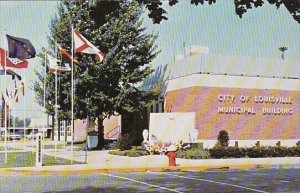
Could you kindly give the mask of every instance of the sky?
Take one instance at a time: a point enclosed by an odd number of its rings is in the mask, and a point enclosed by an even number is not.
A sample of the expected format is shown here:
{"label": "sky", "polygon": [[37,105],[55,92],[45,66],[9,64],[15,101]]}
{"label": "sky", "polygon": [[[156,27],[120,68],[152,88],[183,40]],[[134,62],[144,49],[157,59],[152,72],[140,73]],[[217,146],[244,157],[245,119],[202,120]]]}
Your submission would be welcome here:
{"label": "sky", "polygon": [[[288,47],[285,56],[287,60],[300,60],[300,25],[292,17],[285,7],[280,7],[277,11],[276,7],[266,4],[263,7],[249,10],[241,20],[235,13],[234,4],[230,1],[220,1],[213,5],[191,5],[189,1],[180,1],[174,7],[169,7],[166,0],[163,5],[168,13],[167,16],[169,19],[158,24],[153,24],[145,13],[144,20],[144,25],[148,32],[158,33],[158,38],[156,44],[161,52],[151,65],[155,66],[164,65],[172,62],[174,55],[183,54],[183,44],[187,45],[200,45],[209,47],[209,53],[217,54],[249,56],[279,59],[281,55],[278,48],[284,46]],[[38,53],[42,47],[47,47],[47,34],[49,34],[49,26],[51,18],[55,15],[57,8],[58,1],[0,1],[0,18],[1,16],[0,30],[2,37],[0,42],[3,47],[5,39],[3,34],[7,34],[28,39],[32,42]],[[26,117],[39,118],[43,109],[34,102],[34,94],[32,88],[35,77],[34,70],[41,71],[40,58],[30,59],[29,69],[15,71],[25,77],[27,85],[25,98],[19,96],[19,102],[13,105],[12,113],[20,117],[23,116],[24,101],[25,101]],[[1,83],[0,89],[3,93],[3,83],[4,77],[0,76]],[[12,90],[13,84],[11,78],[6,79]]]}
{"label": "sky", "polygon": [[283,5],[277,10],[275,6],[266,4],[262,7],[248,10],[241,20],[235,13],[235,8],[232,1],[219,1],[215,4],[211,5],[205,4],[196,6],[191,4],[186,1],[180,1],[175,6],[171,7],[166,3],[163,4],[166,9],[169,20],[160,22],[160,25],[153,24],[149,19],[145,18],[146,26],[148,31],[160,34],[157,41],[162,53],[156,59],[157,65],[161,65],[172,62],[173,58],[169,56],[183,54],[183,44],[187,45],[200,45],[208,47],[209,53],[227,55],[234,55],[260,57],[277,59],[281,56],[278,48],[284,46],[289,48],[285,53],[286,60],[300,60],[300,25],[292,17]]}
{"label": "sky", "polygon": [[[5,47],[6,43],[5,33],[17,37],[25,38],[30,40],[38,53],[42,47],[47,47],[47,34],[49,34],[49,26],[51,18],[53,17],[56,11],[58,2],[56,1],[0,1],[0,19],[1,17],[0,30],[1,34],[0,43],[1,47]],[[29,67],[25,69],[11,69],[25,78],[26,83],[25,90],[25,98],[20,93],[18,104],[11,99],[11,114],[20,118],[26,117],[35,118],[41,118],[43,110],[35,101],[35,97],[33,89],[33,84],[36,78],[35,70],[39,71],[43,70],[40,64],[40,58],[37,57],[29,60]],[[7,85],[9,92],[13,91],[14,86],[14,82],[11,77],[7,77]],[[5,90],[5,76],[0,76],[0,82],[1,80],[0,89],[3,94]],[[20,81],[17,81],[17,85],[20,86]]]}

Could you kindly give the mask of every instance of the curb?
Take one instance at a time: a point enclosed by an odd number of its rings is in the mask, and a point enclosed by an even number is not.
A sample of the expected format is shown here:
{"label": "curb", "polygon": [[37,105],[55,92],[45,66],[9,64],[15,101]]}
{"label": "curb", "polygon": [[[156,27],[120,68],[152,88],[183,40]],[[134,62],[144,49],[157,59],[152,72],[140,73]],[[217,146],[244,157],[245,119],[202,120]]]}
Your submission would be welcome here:
{"label": "curb", "polygon": [[114,155],[99,154],[95,155],[91,155],[91,159],[99,158],[100,155],[102,160],[90,162],[83,164],[63,165],[52,165],[36,167],[24,167],[4,168],[0,168],[0,173],[42,173],[46,174],[57,173],[95,173],[100,172],[104,173],[123,172],[138,172],[155,171],[159,172],[172,171],[183,171],[181,172],[189,171],[193,172],[202,171],[220,170],[239,169],[245,170],[248,169],[259,169],[264,168],[268,169],[277,168],[300,168],[300,157],[289,157],[267,158],[239,158],[217,159],[209,159],[195,160],[179,158],[176,159],[176,166],[168,166],[168,159],[164,156],[149,156],[134,158],[121,156],[121,157]]}
{"label": "curb", "polygon": [[251,169],[266,169],[277,168],[275,169],[284,168],[300,168],[300,164],[293,164],[289,165],[285,164],[274,164],[270,165],[260,164],[253,164],[233,165],[229,165],[223,164],[225,165],[215,166],[168,166],[146,167],[118,167],[102,168],[100,167],[96,168],[88,167],[76,168],[76,166],[71,167],[67,168],[63,168],[63,166],[59,166],[56,168],[47,168],[47,166],[42,167],[20,168],[6,168],[0,169],[0,173],[8,173],[29,174],[27,173],[34,174],[54,174],[52,173],[59,174],[57,173],[64,174],[75,174],[102,173],[133,172],[145,172],[149,171],[162,172],[191,172],[212,171],[216,171],[236,169],[244,170]]}

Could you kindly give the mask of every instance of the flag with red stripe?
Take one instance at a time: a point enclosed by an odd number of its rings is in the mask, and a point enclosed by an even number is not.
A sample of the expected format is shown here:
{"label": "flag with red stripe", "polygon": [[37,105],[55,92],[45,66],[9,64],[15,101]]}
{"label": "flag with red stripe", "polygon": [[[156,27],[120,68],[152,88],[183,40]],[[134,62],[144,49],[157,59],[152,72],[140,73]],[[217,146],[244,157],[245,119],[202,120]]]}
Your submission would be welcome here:
{"label": "flag with red stripe", "polygon": [[73,58],[71,54],[66,50],[59,46],[58,47],[58,48],[61,58],[62,65],[66,66],[64,65],[66,64],[70,66],[71,66],[72,59],[73,61],[76,65],[77,65],[81,67],[81,64],[77,60]]}
{"label": "flag with red stripe", "polygon": [[99,61],[100,62],[102,62],[104,58],[105,54],[102,52],[85,38],[86,37],[82,36],[78,30],[74,30],[74,34],[75,52],[78,53],[95,54],[96,54]]}
{"label": "flag with red stripe", "polygon": [[47,55],[48,57],[49,67],[49,71],[54,73],[57,72],[64,72],[71,71],[71,69],[69,65],[63,66],[59,65],[60,61],[55,58],[51,57],[53,56]]}
{"label": "flag with red stripe", "polygon": [[12,58],[6,57],[6,65],[5,63],[5,52],[7,53],[6,56],[8,56],[8,52],[6,51],[2,48],[0,48],[0,58],[1,56],[0,60],[1,66],[5,67],[6,66],[6,67],[17,68],[27,68],[28,66],[28,61],[26,59],[22,60],[17,58]]}

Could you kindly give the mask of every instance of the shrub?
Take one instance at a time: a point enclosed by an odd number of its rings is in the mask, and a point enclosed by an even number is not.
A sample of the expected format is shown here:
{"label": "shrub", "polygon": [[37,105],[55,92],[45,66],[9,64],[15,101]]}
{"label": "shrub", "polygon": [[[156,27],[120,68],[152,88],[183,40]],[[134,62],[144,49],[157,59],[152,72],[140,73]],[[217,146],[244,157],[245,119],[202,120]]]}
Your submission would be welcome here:
{"label": "shrub", "polygon": [[252,158],[261,158],[266,156],[265,154],[266,150],[265,152],[265,147],[253,146],[255,147],[250,147],[246,149],[247,153],[247,157]]}
{"label": "shrub", "polygon": [[287,156],[291,157],[295,156],[300,156],[300,147],[295,146],[293,147],[272,146],[264,146],[258,147],[260,146],[255,146],[246,148],[232,147],[223,147],[219,145],[214,146],[216,147],[210,149],[209,151],[212,158],[217,158],[215,159],[224,158],[241,158],[245,157],[254,158],[275,157],[287,157]]}
{"label": "shrub", "polygon": [[225,130],[221,130],[218,135],[218,144],[223,147],[228,147],[229,143],[229,136],[227,131]]}
{"label": "shrub", "polygon": [[226,156],[225,151],[225,147],[219,146],[221,145],[216,145],[216,146],[210,149],[209,150],[210,154],[212,158],[218,158],[216,159],[221,158],[227,157]]}
{"label": "shrub", "polygon": [[131,136],[128,134],[126,134],[122,136],[118,139],[119,144],[118,142],[118,147],[121,151],[128,150],[132,148],[131,141]]}
{"label": "shrub", "polygon": [[186,150],[181,150],[177,152],[177,156],[175,157],[186,159],[208,159],[210,157],[209,152],[209,151],[201,149],[188,149]]}
{"label": "shrub", "polygon": [[291,156],[300,157],[300,146],[296,146],[289,148],[289,156]]}
{"label": "shrub", "polygon": [[289,148],[278,146],[274,146],[276,147],[268,147],[266,150],[266,155],[269,157],[285,157],[289,155],[288,150]]}
{"label": "shrub", "polygon": [[135,150],[131,149],[133,150],[127,150],[125,154],[126,156],[133,157],[138,157],[148,155],[148,152],[145,150]]}
{"label": "shrub", "polygon": [[233,147],[229,147],[215,146],[215,147],[209,150],[210,154],[212,158],[239,158],[246,157],[246,150],[245,148]]}
{"label": "shrub", "polygon": [[225,148],[226,153],[226,157],[231,158],[241,158],[246,157],[246,150],[245,148],[233,147],[229,147]]}
{"label": "shrub", "polygon": [[144,149],[140,149],[134,148],[132,149],[123,151],[117,150],[109,151],[110,154],[124,156],[134,157],[138,157],[148,155],[148,152]]}

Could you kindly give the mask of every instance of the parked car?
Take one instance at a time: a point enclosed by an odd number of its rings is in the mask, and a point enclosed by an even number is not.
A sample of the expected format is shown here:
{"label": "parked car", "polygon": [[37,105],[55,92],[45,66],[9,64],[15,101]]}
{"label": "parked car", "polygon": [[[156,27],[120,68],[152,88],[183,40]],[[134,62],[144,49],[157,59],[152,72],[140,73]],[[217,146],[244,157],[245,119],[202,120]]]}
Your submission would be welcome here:
{"label": "parked car", "polygon": [[39,133],[42,137],[43,133],[40,131],[32,134],[31,132],[29,135],[26,135],[26,138],[31,139],[36,139]]}
{"label": "parked car", "polygon": [[12,134],[8,134],[10,135],[8,136],[10,140],[20,140],[22,138],[21,135],[13,133]]}

